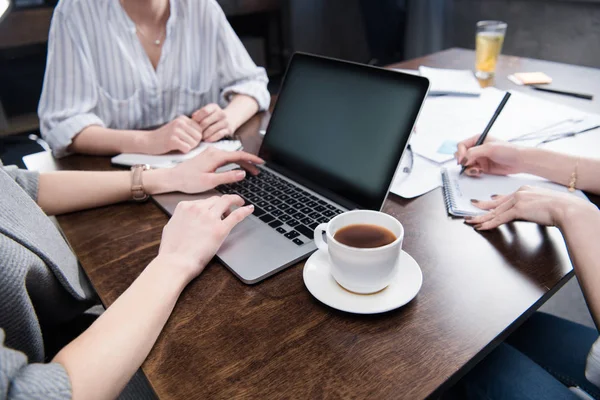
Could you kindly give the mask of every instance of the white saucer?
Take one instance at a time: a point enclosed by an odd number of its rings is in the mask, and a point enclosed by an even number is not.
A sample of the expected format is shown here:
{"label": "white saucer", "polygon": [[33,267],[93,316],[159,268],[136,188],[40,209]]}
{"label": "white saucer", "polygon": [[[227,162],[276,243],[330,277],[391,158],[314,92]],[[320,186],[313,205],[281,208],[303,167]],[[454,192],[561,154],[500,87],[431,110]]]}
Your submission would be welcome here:
{"label": "white saucer", "polygon": [[400,307],[411,301],[418,293],[422,285],[422,272],[416,261],[403,250],[399,258],[400,271],[388,287],[377,293],[365,295],[350,292],[342,288],[335,280],[330,272],[330,263],[328,253],[318,250],[307,260],[303,272],[304,283],[312,295],[324,304],[336,309],[347,312],[361,314],[373,314],[386,312]]}

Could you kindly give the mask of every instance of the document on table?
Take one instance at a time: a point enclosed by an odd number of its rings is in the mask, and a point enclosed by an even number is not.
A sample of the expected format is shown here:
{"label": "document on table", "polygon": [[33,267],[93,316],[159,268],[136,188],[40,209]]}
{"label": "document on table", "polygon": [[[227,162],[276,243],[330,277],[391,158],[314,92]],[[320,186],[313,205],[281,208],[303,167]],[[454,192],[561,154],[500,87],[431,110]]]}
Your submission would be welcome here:
{"label": "document on table", "polygon": [[[427,98],[416,126],[416,131],[411,137],[410,143],[414,154],[414,165],[410,176],[399,171],[391,188],[392,192],[406,198],[412,198],[434,189],[440,185],[440,169],[453,163],[455,150],[458,142],[482,132],[492,116],[503,96],[504,92],[494,88],[485,88],[479,97],[440,96]],[[512,92],[512,96],[490,132],[490,136],[506,140],[513,140],[515,144],[543,148],[584,157],[599,157],[600,139],[600,128],[566,138],[560,136],[567,132],[577,132],[586,128],[600,125],[600,115],[587,113],[568,107],[518,92]],[[561,138],[542,144],[545,138]]]}
{"label": "document on table", "polygon": [[482,90],[476,78],[471,70],[440,69],[421,66],[419,69],[420,74],[430,80],[430,86],[429,95],[451,95],[474,96],[479,96]]}
{"label": "document on table", "polygon": [[390,189],[391,192],[404,198],[408,199],[417,197],[437,188],[442,185],[441,172],[441,167],[436,163],[430,161],[418,155],[412,155],[414,157],[410,173],[403,172],[401,163]]}
{"label": "document on table", "polygon": [[[487,88],[482,90],[481,96],[476,98],[446,96],[427,98],[417,124],[416,134],[412,136],[411,145],[415,153],[441,164],[452,159],[458,142],[482,132],[502,99],[504,92],[494,88]],[[569,107],[543,100],[518,92],[511,92],[512,96],[490,131],[489,136],[506,140],[515,139],[538,131],[537,140],[516,141],[519,145],[536,146],[552,133],[580,130],[584,127],[600,123],[600,115],[585,113]],[[592,132],[581,134],[600,138],[599,132]]]}

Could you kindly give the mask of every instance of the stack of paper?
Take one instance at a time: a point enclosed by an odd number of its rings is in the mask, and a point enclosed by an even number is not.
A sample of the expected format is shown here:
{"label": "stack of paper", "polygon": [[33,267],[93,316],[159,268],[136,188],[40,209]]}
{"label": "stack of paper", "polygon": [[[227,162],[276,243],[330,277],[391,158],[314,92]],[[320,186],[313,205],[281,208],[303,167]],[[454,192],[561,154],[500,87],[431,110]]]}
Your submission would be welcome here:
{"label": "stack of paper", "polygon": [[453,95],[478,96],[481,94],[481,88],[472,71],[467,70],[440,69],[421,66],[419,68],[420,74],[430,80],[430,86],[429,95],[445,95],[449,94]]}

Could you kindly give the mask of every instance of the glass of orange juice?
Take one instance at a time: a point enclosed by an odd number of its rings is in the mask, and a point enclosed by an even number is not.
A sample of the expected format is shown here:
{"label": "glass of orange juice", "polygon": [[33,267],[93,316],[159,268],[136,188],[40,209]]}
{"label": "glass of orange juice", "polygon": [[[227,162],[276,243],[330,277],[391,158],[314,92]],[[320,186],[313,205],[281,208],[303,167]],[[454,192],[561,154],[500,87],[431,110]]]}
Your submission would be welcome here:
{"label": "glass of orange juice", "polygon": [[488,79],[494,76],[496,68],[497,61],[501,51],[505,36],[507,24],[501,21],[480,21],[477,23],[476,38],[476,54],[475,73],[478,78],[483,79]]}

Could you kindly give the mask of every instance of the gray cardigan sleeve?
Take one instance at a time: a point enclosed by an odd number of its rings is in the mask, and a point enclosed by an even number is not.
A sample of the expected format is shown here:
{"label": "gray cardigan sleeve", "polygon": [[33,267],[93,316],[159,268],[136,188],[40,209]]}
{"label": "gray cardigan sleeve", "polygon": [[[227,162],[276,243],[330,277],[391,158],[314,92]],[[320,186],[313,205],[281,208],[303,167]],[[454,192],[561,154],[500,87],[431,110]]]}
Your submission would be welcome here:
{"label": "gray cardigan sleeve", "polygon": [[71,386],[69,378],[64,368],[59,363],[41,364],[29,364],[26,356],[21,352],[13,350],[4,346],[4,342],[5,336],[4,331],[0,328],[0,399],[20,400],[31,399],[47,399],[51,400],[66,399],[71,399]]}
{"label": "gray cardigan sleeve", "polygon": [[20,186],[21,186],[32,199],[37,202],[38,189],[39,179],[39,174],[38,172],[19,169],[15,166],[4,167],[0,161],[0,169],[9,175]]}

